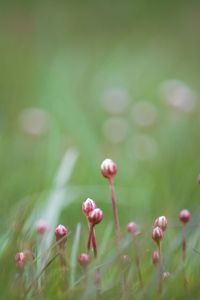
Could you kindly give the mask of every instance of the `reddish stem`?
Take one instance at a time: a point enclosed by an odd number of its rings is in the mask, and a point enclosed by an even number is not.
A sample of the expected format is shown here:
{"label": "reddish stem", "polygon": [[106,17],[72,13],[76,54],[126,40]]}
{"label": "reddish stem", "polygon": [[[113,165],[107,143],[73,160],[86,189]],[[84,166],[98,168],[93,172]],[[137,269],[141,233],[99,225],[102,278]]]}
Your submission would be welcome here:
{"label": "reddish stem", "polygon": [[92,241],[92,244],[94,252],[94,256],[97,257],[97,249],[96,240],[95,231],[93,227]]}
{"label": "reddish stem", "polygon": [[163,267],[163,261],[162,257],[161,244],[159,240],[157,243],[159,255],[158,273],[158,296],[159,296],[162,290],[162,283]]}
{"label": "reddish stem", "polygon": [[[97,256],[97,252],[96,239],[94,227],[93,226],[93,231],[92,236],[90,240],[91,241],[87,241],[90,243],[89,248],[90,250],[91,246],[91,242],[92,243],[92,247],[94,251],[94,256],[96,257]],[[89,228],[90,230],[90,225],[91,227],[89,220],[88,223]]]}
{"label": "reddish stem", "polygon": [[186,255],[186,228],[185,223],[183,223],[182,228],[182,257],[183,261],[185,261]]}
{"label": "reddish stem", "polygon": [[185,266],[184,264],[186,256],[186,224],[184,223],[182,223],[182,252],[183,268],[183,277],[184,287],[187,294],[188,290],[188,284],[185,271]]}
{"label": "reddish stem", "polygon": [[109,181],[109,185],[111,193],[111,198],[113,211],[114,219],[115,228],[116,242],[117,246],[119,246],[120,242],[121,235],[120,231],[120,227],[118,213],[116,200],[116,196],[114,186],[113,180],[114,179],[110,178],[107,180]]}
{"label": "reddish stem", "polygon": [[87,242],[87,250],[89,254],[89,252],[91,247],[91,243],[93,239],[93,234],[94,234],[93,230],[94,226],[92,223],[90,223],[89,234]]}

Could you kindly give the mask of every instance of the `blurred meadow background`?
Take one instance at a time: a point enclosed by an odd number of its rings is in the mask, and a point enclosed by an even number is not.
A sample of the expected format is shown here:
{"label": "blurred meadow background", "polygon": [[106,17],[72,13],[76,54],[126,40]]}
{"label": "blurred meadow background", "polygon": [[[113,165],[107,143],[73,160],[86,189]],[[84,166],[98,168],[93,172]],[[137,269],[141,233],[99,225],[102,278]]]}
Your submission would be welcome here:
{"label": "blurred meadow background", "polygon": [[[142,230],[148,235],[151,229],[152,220],[159,215],[166,215],[169,219],[169,231],[177,231],[178,215],[181,208],[188,208],[192,214],[199,214],[200,192],[196,179],[200,170],[199,156],[200,152],[200,104],[199,100],[200,56],[200,3],[196,1],[141,1],[17,1],[1,3],[0,18],[1,45],[0,100],[0,162],[1,168],[0,189],[1,193],[0,200],[1,207],[0,234],[1,270],[8,284],[1,280],[1,299],[9,299],[9,288],[15,268],[14,259],[15,253],[28,246],[34,233],[34,223],[41,218],[46,219],[52,228],[61,222],[71,229],[71,243],[77,228],[77,223],[81,223],[83,232],[87,231],[87,225],[81,210],[82,201],[89,197],[95,200],[104,212],[104,220],[97,230],[97,241],[108,230],[112,230],[112,214],[107,183],[100,173],[100,164],[103,159],[109,157],[116,161],[119,171],[115,181],[120,221],[124,235],[127,222],[133,220],[140,224]],[[81,239],[80,251],[84,249],[85,240]],[[152,243],[149,237],[149,248]]]}

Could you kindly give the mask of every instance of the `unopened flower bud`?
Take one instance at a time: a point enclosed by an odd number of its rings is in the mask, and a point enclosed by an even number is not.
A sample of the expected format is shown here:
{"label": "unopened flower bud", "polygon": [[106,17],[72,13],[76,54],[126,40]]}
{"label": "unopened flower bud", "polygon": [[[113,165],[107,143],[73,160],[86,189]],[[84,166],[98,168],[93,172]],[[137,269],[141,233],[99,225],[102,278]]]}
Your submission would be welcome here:
{"label": "unopened flower bud", "polygon": [[158,264],[159,260],[159,255],[158,251],[153,251],[152,256],[152,261],[154,265]]}
{"label": "unopened flower bud", "polygon": [[68,228],[67,228],[64,226],[60,224],[61,225],[58,225],[55,231],[56,239],[57,241],[65,237],[67,237],[67,236],[69,232]]}
{"label": "unopened flower bud", "polygon": [[78,258],[78,260],[81,266],[85,266],[84,267],[88,265],[90,260],[89,255],[85,253],[82,253]]}
{"label": "unopened flower bud", "polygon": [[127,232],[132,233],[134,235],[138,235],[139,233],[139,229],[137,224],[133,222],[131,222],[127,224]]}
{"label": "unopened flower bud", "polygon": [[117,172],[117,166],[115,162],[113,160],[109,159],[106,159],[102,162],[101,167],[101,172],[103,176],[109,179],[115,176],[116,176]]}
{"label": "unopened flower bud", "polygon": [[165,216],[161,216],[157,218],[154,223],[154,227],[159,227],[164,231],[166,230],[168,223],[167,218]]}
{"label": "unopened flower bud", "polygon": [[94,225],[100,223],[102,221],[103,217],[103,213],[101,209],[97,208],[94,209],[94,210],[89,213],[88,218],[89,222]]}
{"label": "unopened flower bud", "polygon": [[179,218],[181,222],[186,223],[190,220],[190,212],[186,209],[182,210],[179,214]]}
{"label": "unopened flower bud", "polygon": [[159,227],[155,227],[154,229],[153,227],[152,234],[152,239],[157,242],[158,242],[163,239],[163,232],[161,228]]}
{"label": "unopened flower bud", "polygon": [[88,214],[96,208],[96,204],[92,199],[88,198],[83,202],[82,206],[82,210],[85,215],[88,216]]}
{"label": "unopened flower bud", "polygon": [[41,220],[39,220],[36,225],[36,230],[38,234],[43,235],[45,234],[48,228],[48,227],[45,221]]}
{"label": "unopened flower bud", "polygon": [[15,259],[16,267],[21,268],[23,268],[25,264],[26,260],[26,258],[24,254],[24,252],[18,252],[17,254],[16,252]]}

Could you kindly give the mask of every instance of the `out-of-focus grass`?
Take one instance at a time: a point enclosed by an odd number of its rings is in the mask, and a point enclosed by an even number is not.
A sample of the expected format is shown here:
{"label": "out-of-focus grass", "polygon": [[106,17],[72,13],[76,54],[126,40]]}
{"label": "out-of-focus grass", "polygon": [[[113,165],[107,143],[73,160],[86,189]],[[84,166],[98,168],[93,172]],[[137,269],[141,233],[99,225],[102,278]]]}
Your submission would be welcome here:
{"label": "out-of-focus grass", "polygon": [[[180,209],[185,206],[193,212],[199,208],[199,191],[195,181],[199,170],[198,160],[200,147],[199,134],[200,125],[198,100],[195,111],[191,114],[179,113],[175,119],[171,110],[164,105],[159,92],[161,82],[170,79],[181,79],[199,95],[199,51],[200,47],[199,30],[199,4],[195,1],[190,2],[170,1],[165,3],[157,1],[139,1],[123,3],[89,1],[81,3],[22,2],[18,5],[3,4],[0,14],[1,49],[0,98],[0,155],[1,175],[0,179],[1,201],[1,217],[0,221],[1,245],[7,245],[2,267],[7,280],[1,281],[1,297],[6,298],[15,273],[13,258],[16,251],[20,250],[30,238],[29,234],[21,235],[22,224],[26,222],[27,216],[39,202],[45,202],[54,185],[54,177],[59,164],[66,150],[72,146],[76,148],[80,155],[71,179],[67,187],[78,195],[71,204],[62,210],[59,221],[70,227],[73,235],[77,224],[85,221],[81,212],[81,201],[87,197],[94,198],[104,211],[104,223],[97,233],[99,242],[111,219],[111,211],[106,183],[101,177],[99,167],[101,160],[108,156],[116,160],[119,168],[116,185],[121,223],[125,232],[125,224],[132,219],[140,223],[141,227],[150,229],[153,218],[159,214],[166,214],[174,225]],[[128,134],[121,143],[113,144],[103,135],[102,126],[112,116],[102,107],[102,100],[106,91],[113,88],[126,91],[129,101],[127,109],[118,116],[128,123]],[[50,126],[47,133],[38,137],[33,137],[23,132],[19,124],[19,117],[22,110],[31,107],[39,107],[49,114]],[[132,121],[131,112],[133,104],[144,99],[155,105],[158,112],[157,122],[151,129],[141,129]],[[154,158],[141,161],[136,158],[130,142],[137,134],[144,134],[153,138],[158,150]],[[145,249],[152,245],[149,239]]]}

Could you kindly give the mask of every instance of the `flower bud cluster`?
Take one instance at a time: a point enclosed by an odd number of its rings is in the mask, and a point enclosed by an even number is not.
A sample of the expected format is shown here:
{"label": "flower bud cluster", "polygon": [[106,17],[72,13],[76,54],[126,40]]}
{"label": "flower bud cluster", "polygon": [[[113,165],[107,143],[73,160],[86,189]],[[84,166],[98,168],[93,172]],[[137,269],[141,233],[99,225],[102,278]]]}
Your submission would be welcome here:
{"label": "flower bud cluster", "polygon": [[82,210],[85,215],[87,218],[90,224],[94,225],[93,226],[101,222],[103,218],[103,214],[102,210],[96,207],[96,203],[91,199],[89,198],[85,200],[82,205]]}

